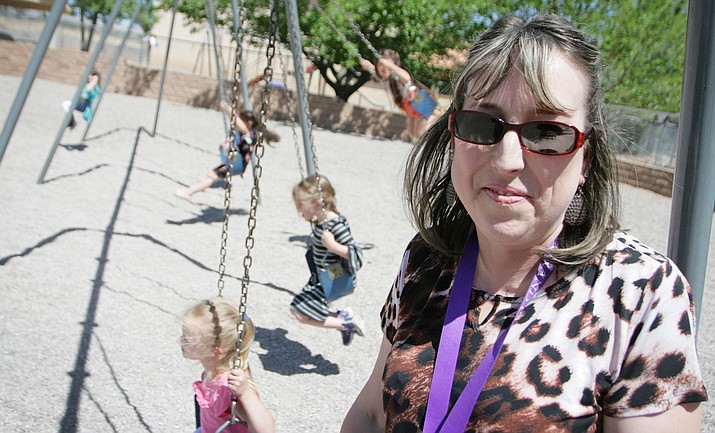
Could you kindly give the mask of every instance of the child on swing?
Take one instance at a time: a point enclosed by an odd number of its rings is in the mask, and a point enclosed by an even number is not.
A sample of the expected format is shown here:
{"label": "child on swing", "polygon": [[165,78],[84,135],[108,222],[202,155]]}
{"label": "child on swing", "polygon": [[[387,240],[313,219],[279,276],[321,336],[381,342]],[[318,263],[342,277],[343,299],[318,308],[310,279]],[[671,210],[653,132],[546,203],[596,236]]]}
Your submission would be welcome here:
{"label": "child on swing", "polygon": [[396,51],[389,49],[383,49],[374,64],[365,59],[360,60],[361,67],[375,77],[383,81],[388,86],[396,106],[406,115],[408,123],[408,133],[412,142],[416,143],[425,131],[437,118],[439,113],[436,100],[425,86],[414,79],[411,73],[401,66],[400,57]]}
{"label": "child on swing", "polygon": [[[327,298],[318,276],[320,272],[324,271],[332,264],[339,263],[352,276],[362,267],[362,251],[354,240],[347,220],[337,209],[334,188],[326,177],[314,175],[303,180],[294,187],[292,193],[294,202],[298,211],[305,220],[311,223],[312,230],[309,240],[309,253],[306,257],[313,256],[308,261],[311,272],[309,281],[291,302],[291,314],[301,323],[329,329],[336,329],[341,332],[343,344],[347,346],[351,343],[354,335],[364,336],[362,321],[354,316],[350,307],[333,311],[329,309]],[[356,280],[352,282],[354,288]]]}
{"label": "child on swing", "polygon": [[[248,363],[249,349],[255,335],[255,327],[249,318],[244,318],[244,329],[240,351],[236,355],[237,326],[240,319],[240,311],[233,302],[223,296],[202,301],[188,309],[183,316],[183,332],[179,341],[184,358],[200,361],[204,369],[201,379],[193,384],[197,413],[197,423],[198,427],[194,433],[214,433],[232,418],[232,395],[237,398],[236,413],[240,421],[229,425],[222,431],[228,433],[274,433],[275,429],[272,416],[260,400]],[[233,370],[235,356],[240,356],[240,368]]]}
{"label": "child on swing", "polygon": [[[243,110],[235,118],[236,129],[235,142],[235,147],[238,153],[233,160],[231,175],[242,175],[246,168],[254,148],[257,137],[257,120],[255,114],[249,110]],[[227,138],[220,146],[220,150],[222,157],[222,163],[213,169],[206,173],[203,179],[186,189],[180,189],[175,191],[176,196],[190,201],[193,195],[206,189],[221,179],[226,178],[229,169],[228,158],[228,150],[230,143]]]}
{"label": "child on swing", "polygon": [[[246,169],[256,145],[258,122],[257,116],[251,110],[242,110],[233,118],[236,126],[235,143],[235,148],[238,152],[233,161],[231,174],[242,176]],[[210,187],[216,182],[226,178],[229,168],[229,160],[228,153],[230,142],[227,138],[219,147],[222,161],[220,165],[211,170],[198,182],[188,188],[175,190],[175,196],[191,201],[193,195]],[[265,128],[264,133],[264,139],[267,143],[280,140],[280,136]],[[232,109],[226,101],[221,101],[221,108],[231,117]]]}

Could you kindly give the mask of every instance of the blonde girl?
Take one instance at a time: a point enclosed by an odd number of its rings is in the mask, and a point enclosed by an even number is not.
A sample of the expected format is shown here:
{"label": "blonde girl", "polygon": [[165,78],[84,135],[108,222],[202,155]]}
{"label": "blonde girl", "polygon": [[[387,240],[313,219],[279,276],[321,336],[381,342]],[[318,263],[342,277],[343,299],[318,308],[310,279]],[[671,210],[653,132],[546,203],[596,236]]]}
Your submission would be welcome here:
{"label": "blonde girl", "polygon": [[341,331],[343,344],[349,346],[354,335],[364,336],[362,322],[354,316],[351,309],[347,308],[331,311],[318,275],[332,264],[340,263],[347,272],[354,276],[362,265],[362,252],[353,238],[346,218],[340,214],[337,208],[334,188],[326,177],[314,175],[302,180],[293,189],[293,199],[298,211],[305,220],[311,223],[311,234],[309,240],[309,252],[306,256],[311,273],[309,281],[291,302],[291,314],[302,323],[314,326]]}
{"label": "blonde girl", "polygon": [[184,358],[201,362],[204,369],[201,379],[193,384],[197,404],[199,425],[195,433],[213,433],[230,419],[232,415],[231,395],[237,398],[237,415],[241,422],[229,424],[222,432],[231,433],[274,433],[273,417],[260,400],[248,363],[248,353],[255,336],[255,327],[249,318],[244,318],[244,331],[239,355],[241,368],[234,369],[234,358],[236,354],[237,326],[241,318],[239,310],[233,302],[223,296],[199,302],[187,310],[183,317],[182,334],[179,341]]}

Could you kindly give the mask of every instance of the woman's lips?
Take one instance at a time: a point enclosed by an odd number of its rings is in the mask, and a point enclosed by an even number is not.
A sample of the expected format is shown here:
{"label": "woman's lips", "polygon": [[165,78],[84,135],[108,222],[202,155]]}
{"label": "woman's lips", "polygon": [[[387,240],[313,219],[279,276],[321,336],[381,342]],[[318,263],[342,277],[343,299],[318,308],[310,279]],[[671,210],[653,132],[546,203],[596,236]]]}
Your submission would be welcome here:
{"label": "woman's lips", "polygon": [[495,201],[502,204],[514,204],[526,200],[527,196],[524,192],[519,191],[512,188],[508,188],[491,186],[488,186],[483,189],[487,194],[490,197]]}

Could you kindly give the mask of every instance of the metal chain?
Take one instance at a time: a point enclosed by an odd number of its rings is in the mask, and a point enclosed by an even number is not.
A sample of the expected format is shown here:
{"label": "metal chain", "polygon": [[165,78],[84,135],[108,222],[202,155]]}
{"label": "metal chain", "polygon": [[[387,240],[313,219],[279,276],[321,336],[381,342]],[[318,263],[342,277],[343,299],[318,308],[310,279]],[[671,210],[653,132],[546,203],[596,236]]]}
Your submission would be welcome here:
{"label": "metal chain", "polygon": [[355,45],[347,39],[343,33],[339,29],[335,23],[319,4],[315,0],[311,0],[310,7],[318,10],[327,20],[330,26],[336,33],[348,48],[357,56],[359,60],[364,60],[364,59]]}
{"label": "metal chain", "polygon": [[292,131],[292,135],[298,163],[299,172],[301,179],[305,177],[305,170],[302,161],[302,156],[300,148],[296,125],[296,121],[293,112],[293,108],[295,102],[288,88],[286,67],[283,60],[283,54],[281,49],[280,38],[278,38],[278,55],[281,69],[283,72],[284,93],[288,101],[288,114]]}
{"label": "metal chain", "polygon": [[236,51],[233,74],[232,102],[230,116],[229,144],[227,152],[228,159],[227,166],[227,173],[225,178],[224,201],[221,238],[220,251],[220,258],[218,270],[219,275],[217,283],[218,289],[218,296],[222,296],[225,285],[224,279],[225,273],[225,265],[228,235],[229,216],[232,186],[232,176],[233,164],[237,149],[235,143],[237,126],[235,117],[238,113],[238,99],[240,83],[240,73],[242,65],[238,62],[242,57],[242,52],[244,4],[242,0],[239,10],[242,25],[238,27],[237,35],[233,35],[236,40]]}
{"label": "metal chain", "polygon": [[379,53],[375,47],[371,43],[363,33],[359,27],[349,16],[341,7],[336,0],[331,0],[333,4],[338,10],[341,14],[351,25],[354,31],[358,34],[361,39],[366,45],[368,49],[372,52],[376,59],[380,57]]}
{"label": "metal chain", "polygon": [[[238,307],[241,319],[246,317],[246,307],[248,287],[250,280],[250,269],[252,261],[251,251],[255,244],[254,233],[256,225],[256,215],[260,192],[260,180],[263,168],[261,163],[265,150],[264,141],[265,123],[270,101],[270,85],[273,73],[272,64],[275,53],[275,47],[278,28],[278,20],[279,0],[274,0],[271,12],[268,42],[266,50],[266,65],[263,76],[264,85],[261,95],[261,109],[258,121],[258,129],[257,140],[255,149],[256,163],[254,167],[254,180],[251,192],[251,201],[248,219],[248,231],[245,243],[246,249],[246,254],[243,261],[244,275],[242,280],[241,297]],[[240,320],[237,327],[238,335],[236,345],[236,355],[234,359],[234,368],[240,368],[241,364],[240,355],[245,327],[244,321]]]}

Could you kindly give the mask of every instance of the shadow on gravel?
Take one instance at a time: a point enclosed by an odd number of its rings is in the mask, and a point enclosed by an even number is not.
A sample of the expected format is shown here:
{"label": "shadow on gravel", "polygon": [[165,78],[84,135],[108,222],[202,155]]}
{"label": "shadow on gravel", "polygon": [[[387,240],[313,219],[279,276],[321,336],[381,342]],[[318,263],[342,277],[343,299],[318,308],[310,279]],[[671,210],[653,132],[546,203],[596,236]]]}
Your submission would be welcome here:
{"label": "shadow on gravel", "polygon": [[82,176],[105,167],[108,167],[109,165],[105,163],[102,163],[78,173],[70,173],[57,176],[56,177],[44,180],[43,184],[49,183],[60,179],[79,176]]}
{"label": "shadow on gravel", "polygon": [[[223,221],[223,214],[224,210],[216,207],[208,207],[201,210],[201,214],[189,219],[181,220],[166,220],[166,224],[178,225],[202,223],[210,224],[211,223],[218,223]],[[243,209],[229,209],[229,215],[248,215],[247,211]]]}
{"label": "shadow on gravel", "polygon": [[302,344],[286,337],[287,331],[281,328],[271,329],[256,327],[255,341],[268,353],[258,355],[265,370],[274,372],[285,376],[290,375],[312,373],[326,376],[339,374],[339,367],[319,354],[315,355],[311,354],[309,349]]}

